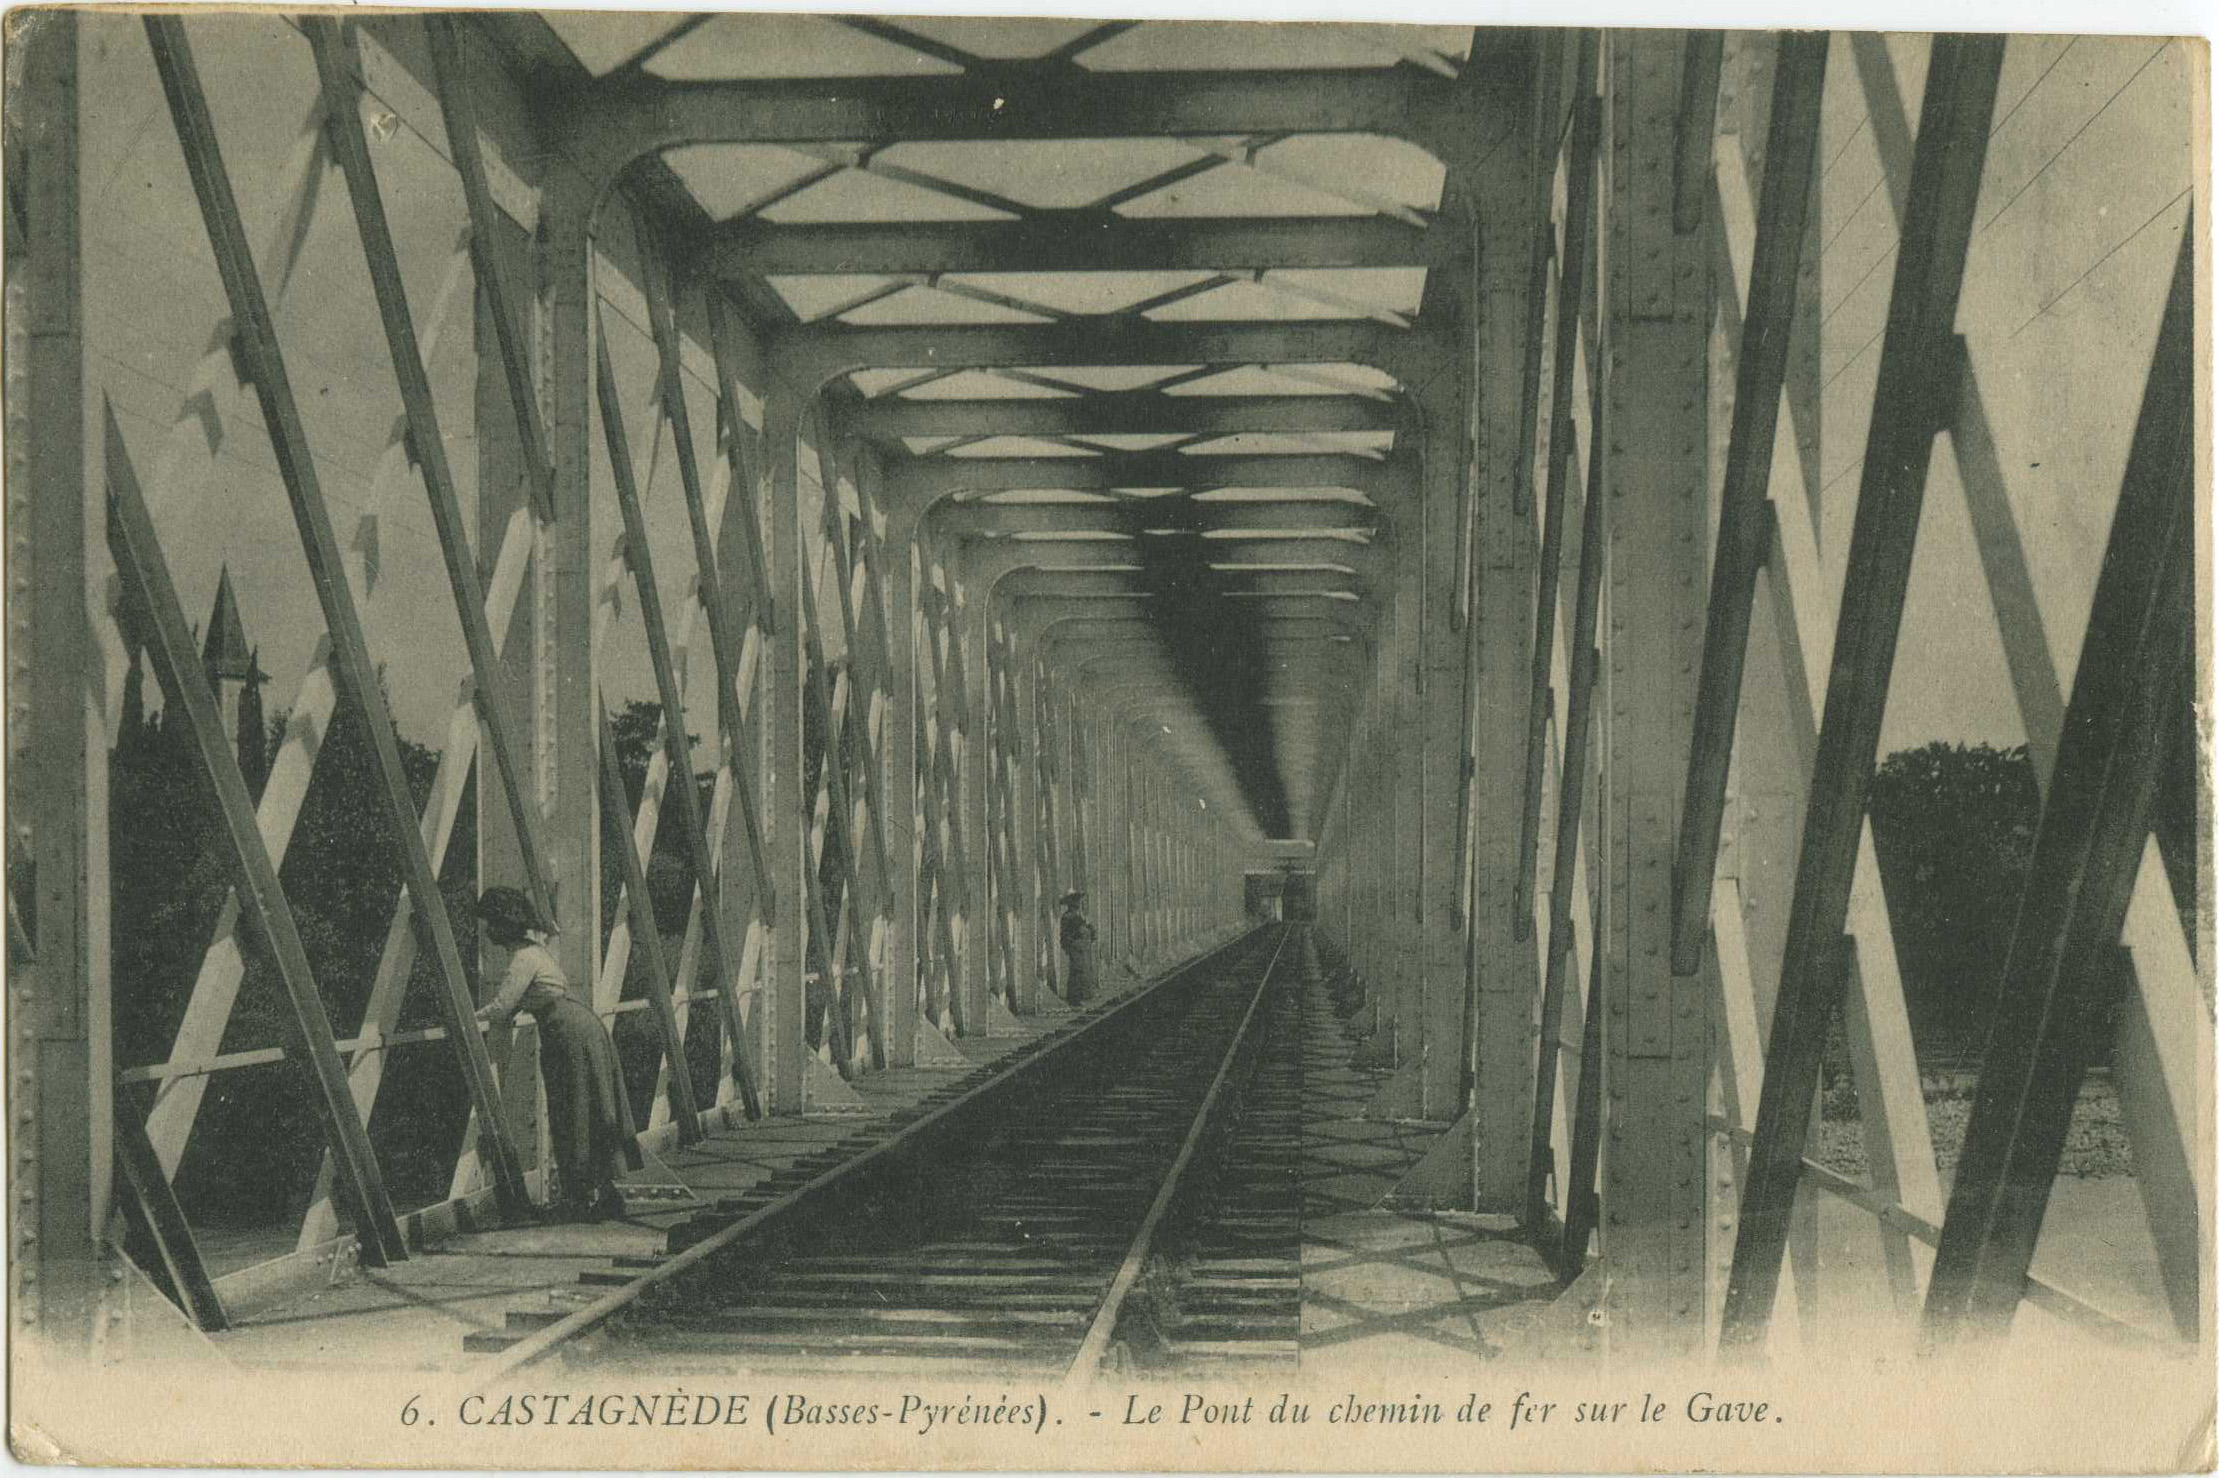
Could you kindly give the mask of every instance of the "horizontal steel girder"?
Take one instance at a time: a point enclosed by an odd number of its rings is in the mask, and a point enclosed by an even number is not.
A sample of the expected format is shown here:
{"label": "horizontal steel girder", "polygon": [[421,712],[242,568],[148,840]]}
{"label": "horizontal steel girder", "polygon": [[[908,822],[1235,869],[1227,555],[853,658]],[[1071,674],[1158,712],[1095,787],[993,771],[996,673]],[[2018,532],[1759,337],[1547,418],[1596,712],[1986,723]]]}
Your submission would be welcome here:
{"label": "horizontal steel girder", "polygon": [[[1158,654],[1135,646],[1079,642],[1057,648],[1059,666],[1085,674],[1111,674],[1142,679],[1159,679],[1174,686],[1186,681],[1178,667]],[[1265,648],[1273,690],[1292,693],[1317,688],[1342,688],[1355,681],[1352,666],[1337,659],[1333,646],[1314,642],[1287,647]]]}
{"label": "horizontal steel girder", "polygon": [[1028,436],[1151,433],[1208,435],[1247,432],[1324,432],[1395,431],[1407,428],[1408,420],[1397,402],[1350,395],[1181,396],[1149,391],[1080,394],[1069,398],[1023,398],[968,400],[909,399],[891,396],[862,403],[843,418],[850,429],[875,438],[983,434]]}
{"label": "horizontal steel girder", "polygon": [[860,328],[814,324],[785,329],[771,338],[770,354],[803,392],[812,394],[840,375],[871,368],[952,369],[1046,365],[1147,366],[1355,363],[1385,372],[1402,384],[1422,383],[1457,368],[1457,346],[1445,335],[1420,328],[1398,329],[1367,320],[1315,319],[1263,322],[1169,323],[1133,317],[1097,316],[1031,325],[932,325]]}
{"label": "horizontal steel girder", "polygon": [[[1047,595],[1065,599],[1125,602],[1148,599],[1147,593],[1135,585],[1131,573],[1064,568],[1014,569],[1004,576],[999,589],[1005,597],[1017,600]],[[1245,600],[1299,600],[1369,610],[1361,598],[1367,582],[1348,575],[1331,572],[1288,572],[1267,571],[1241,575],[1238,584],[1241,595],[1228,597]]]}
{"label": "horizontal steel girder", "polygon": [[[935,534],[968,540],[989,535],[1111,533],[1183,526],[1185,518],[1194,517],[1193,533],[1297,533],[1343,531],[1369,533],[1381,522],[1378,510],[1367,505],[1332,502],[1190,504],[1184,500],[1157,499],[1136,504],[1129,502],[1045,505],[942,502],[928,516]],[[1143,540],[1165,536],[1140,533]]]}
{"label": "horizontal steel girder", "polygon": [[[1141,555],[1132,543],[1089,545],[1053,542],[977,541],[966,542],[959,576],[968,589],[993,591],[1005,576],[1023,568],[1050,570],[1090,570],[1137,563]],[[1382,563],[1382,552],[1375,546],[1334,539],[1269,539],[1243,542],[1227,541],[1221,554],[1213,549],[1210,564],[1233,568],[1261,566],[1317,566],[1315,573],[1333,572],[1369,580],[1377,577]]]}
{"label": "horizontal steel girder", "polygon": [[[1183,639],[1145,619],[1090,619],[1078,617],[1069,621],[1058,621],[1041,632],[1041,641],[1052,649],[1079,643],[1097,646],[1128,646],[1134,650],[1163,650]],[[1271,647],[1285,644],[1325,653],[1326,648],[1352,648],[1359,645],[1335,622],[1294,617],[1268,619],[1254,623],[1254,629]],[[1202,641],[1208,637],[1185,637],[1185,641]]]}
{"label": "horizontal steel girder", "polygon": [[[1414,68],[1199,72],[1097,72],[1075,67],[1000,65],[942,77],[671,81],[637,73],[607,79],[544,106],[546,128],[580,163],[598,194],[634,159],[678,145],[701,143],[886,143],[905,140],[1100,139],[1130,136],[1368,133],[1410,140],[1453,165],[1516,122],[1510,89],[1439,78]],[[1487,52],[1478,67],[1523,73],[1525,59],[1508,48]],[[1468,113],[1475,107],[1495,115],[1478,127]]]}
{"label": "horizontal steel girder", "polygon": [[1247,454],[1216,456],[1155,452],[1090,456],[1005,458],[887,457],[882,462],[881,497],[920,511],[939,499],[968,494],[1041,490],[1103,491],[1121,488],[1170,488],[1199,491],[1222,488],[1345,489],[1361,493],[1383,507],[1414,491],[1414,468],[1410,458],[1375,459],[1343,454]]}
{"label": "horizontal steel girder", "polygon": [[[1019,629],[1044,636],[1066,622],[1095,622],[1157,627],[1146,598],[1119,600],[1067,597],[1052,594],[1032,595],[1012,594],[1007,581],[1003,592],[1013,611]],[[1374,610],[1358,602],[1274,597],[1240,602],[1241,614],[1262,622],[1316,622],[1348,635],[1365,636],[1370,632]]]}
{"label": "horizontal steel girder", "polygon": [[777,226],[749,219],[712,228],[694,249],[702,270],[714,277],[827,273],[908,275],[953,272],[1313,268],[1438,265],[1468,247],[1468,232],[1419,228],[1385,217],[1135,219],[1106,211],[1066,210],[1015,221],[844,224]]}

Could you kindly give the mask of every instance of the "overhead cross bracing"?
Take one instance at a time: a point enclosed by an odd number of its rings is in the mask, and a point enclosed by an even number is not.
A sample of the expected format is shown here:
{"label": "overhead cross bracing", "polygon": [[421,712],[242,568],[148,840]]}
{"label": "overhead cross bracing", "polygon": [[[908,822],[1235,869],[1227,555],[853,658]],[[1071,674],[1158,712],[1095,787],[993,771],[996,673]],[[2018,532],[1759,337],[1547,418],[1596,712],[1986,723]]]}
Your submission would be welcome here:
{"label": "overhead cross bracing", "polygon": [[[1459,311],[1433,276],[1470,261],[1469,222],[1441,221],[1448,162],[1407,136],[1406,93],[1450,103],[1486,81],[1487,64],[1469,72],[1469,30],[1305,29],[1302,44],[1258,60],[1241,30],[1129,27],[1054,26],[1054,44],[1015,56],[995,23],[779,18],[738,46],[732,24],[675,22],[599,72],[585,113],[604,108],[637,156],[608,168],[661,171],[699,207],[692,268],[743,298],[769,325],[770,346],[824,389],[927,530],[1014,573],[1037,553],[1057,572],[1121,574],[1141,596],[1187,729],[1226,757],[1235,786],[1217,795],[1259,836],[1297,838],[1315,830],[1327,757],[1304,736],[1283,747],[1271,701],[1308,681],[1304,638],[1281,636],[1270,664],[1239,590],[1250,568],[1344,579],[1360,601],[1376,573],[1370,550],[1410,517],[1416,411],[1410,381],[1439,372],[1446,349],[1426,336]],[[759,105],[815,75],[845,75],[869,116],[819,139],[786,107],[731,114],[716,99]],[[1167,97],[1196,98],[1197,75],[1150,76],[1151,59],[1189,69],[1194,45],[1248,70],[1198,87],[1213,120],[1206,133],[1183,127]],[[1345,88],[1355,110],[1341,127],[1317,109],[1318,88]],[[962,99],[990,84],[994,122],[962,127]],[[1392,126],[1366,132],[1364,107],[1392,109]],[[1053,89],[1055,110],[1026,112],[1022,99]],[[910,131],[902,109],[936,121]]]}

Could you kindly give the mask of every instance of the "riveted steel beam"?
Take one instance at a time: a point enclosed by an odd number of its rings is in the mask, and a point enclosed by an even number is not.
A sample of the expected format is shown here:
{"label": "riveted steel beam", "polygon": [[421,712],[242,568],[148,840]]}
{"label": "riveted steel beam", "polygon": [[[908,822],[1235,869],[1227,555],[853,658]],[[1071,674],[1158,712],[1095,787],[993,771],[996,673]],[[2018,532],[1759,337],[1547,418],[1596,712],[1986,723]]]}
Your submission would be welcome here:
{"label": "riveted steel beam", "polygon": [[[1012,606],[1021,625],[1045,638],[1063,622],[1124,622],[1152,624],[1146,599],[1114,600],[1011,594],[1014,577],[1004,585],[1005,600]],[[1367,637],[1372,627],[1373,609],[1352,601],[1290,598],[1267,598],[1243,602],[1244,613],[1266,622],[1315,622],[1347,635]]]}
{"label": "riveted steel beam", "polygon": [[1337,432],[1401,430],[1407,422],[1397,403],[1355,396],[1317,395],[1172,395],[1154,389],[1056,398],[937,400],[884,397],[856,407],[846,419],[855,430],[876,438],[949,435],[1106,435],[1144,433],[1229,434],[1244,432]]}
{"label": "riveted steel beam", "polygon": [[1098,316],[1029,325],[933,325],[861,328],[818,324],[789,328],[772,340],[770,350],[795,383],[813,390],[839,375],[870,368],[948,369],[1038,365],[1151,366],[1354,363],[1381,370],[1403,383],[1425,380],[1454,362],[1454,346],[1427,331],[1395,328],[1362,319],[1309,319],[1266,322],[1168,323],[1142,318]]}
{"label": "riveted steel beam", "polygon": [[[1261,571],[1243,572],[1228,581],[1228,599],[1276,601],[1287,600],[1313,601],[1363,611],[1368,620],[1374,608],[1364,599],[1371,583],[1361,576],[1331,571]],[[1132,570],[1046,566],[1014,569],[1005,576],[1000,588],[1005,597],[1023,598],[1049,595],[1072,600],[1129,601],[1149,598],[1132,583]]]}
{"label": "riveted steel beam", "polygon": [[[1059,670],[1082,681],[1089,692],[1095,691],[1094,680],[1114,678],[1139,682],[1162,694],[1165,702],[1179,707],[1200,722],[1178,669],[1144,648],[1127,644],[1079,643],[1059,652]],[[1342,673],[1323,666],[1311,675],[1316,680],[1288,690],[1288,696],[1311,689],[1340,690],[1349,686]],[[1318,650],[1321,644],[1313,644],[1310,650]]]}
{"label": "riveted steel beam", "polygon": [[1411,465],[1404,459],[1381,460],[1338,454],[1256,454],[1209,456],[1159,452],[1094,456],[1001,458],[888,458],[889,498],[916,508],[956,495],[1040,490],[1093,491],[1167,488],[1199,492],[1228,488],[1309,489],[1341,488],[1359,493],[1384,506],[1412,491]]}
{"label": "riveted steel beam", "polygon": [[[1140,557],[1137,548],[1126,545],[1077,546],[1056,542],[971,540],[964,542],[960,573],[970,591],[992,594],[1004,577],[1021,569],[1119,572],[1122,566],[1137,569]],[[1317,538],[1227,541],[1222,555],[1209,561],[1223,571],[1257,569],[1284,572],[1333,573],[1376,580],[1384,557],[1378,547],[1342,540]]]}
{"label": "riveted steel beam", "polygon": [[1458,252],[1458,235],[1376,216],[1252,218],[1135,219],[1102,209],[1047,211],[1020,221],[851,223],[787,226],[746,219],[711,228],[695,247],[699,269],[711,277],[823,273],[906,274],[949,272],[1310,268],[1436,265]]}
{"label": "riveted steel beam", "polygon": [[[1066,621],[1042,636],[1050,650],[1068,646],[1139,654],[1172,652],[1181,642],[1148,621],[1107,619]],[[1355,641],[1324,623],[1297,620],[1292,622],[1268,621],[1257,623],[1257,631],[1267,658],[1275,663],[1289,656],[1326,658],[1357,649]]]}
{"label": "riveted steel beam", "polygon": [[[1066,67],[992,66],[955,76],[842,79],[671,81],[637,73],[614,76],[544,106],[546,128],[559,149],[577,158],[592,182],[604,189],[635,159],[685,144],[911,140],[1103,139],[1130,136],[1327,133],[1366,133],[1410,140],[1446,159],[1467,153],[1496,129],[1471,130],[1463,83],[1406,68],[1198,72],[1094,72]],[[1507,48],[1494,65],[1523,66]],[[1473,86],[1470,95],[1485,100],[1494,90]]]}
{"label": "riveted steel beam", "polygon": [[[1366,505],[1332,502],[1190,504],[1181,499],[1156,512],[1158,499],[1147,503],[1013,504],[977,502],[943,503],[930,515],[938,531],[965,539],[989,535],[1117,533],[1139,532],[1144,540],[1158,537],[1287,533],[1329,533],[1368,534],[1378,526],[1378,511]],[[1185,517],[1198,514],[1197,526],[1186,526]]]}

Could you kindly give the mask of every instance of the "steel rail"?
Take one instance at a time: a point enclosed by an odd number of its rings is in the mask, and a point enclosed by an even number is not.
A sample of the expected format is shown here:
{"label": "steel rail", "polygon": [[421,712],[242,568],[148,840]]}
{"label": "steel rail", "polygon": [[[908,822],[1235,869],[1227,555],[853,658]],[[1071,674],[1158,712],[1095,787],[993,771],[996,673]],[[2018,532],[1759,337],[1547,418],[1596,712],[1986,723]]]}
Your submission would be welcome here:
{"label": "steel rail", "polygon": [[1186,1136],[1065,1376],[1067,1383],[1093,1378],[1107,1353],[1124,1304],[1150,1257],[1157,1232],[1167,1217],[1188,1168],[1203,1143],[1234,1066],[1246,1042],[1292,931],[1284,929]]}
{"label": "steel rail", "polygon": [[1258,933],[1251,929],[1169,971],[1078,1025],[1046,1050],[1027,1052],[968,1091],[903,1126],[899,1131],[739,1220],[506,1350],[464,1394],[483,1394],[519,1371],[542,1360],[562,1346],[596,1328],[649,1291],[697,1267],[768,1224],[888,1156],[906,1148],[927,1131],[1096,1032],[1183,979],[1227,956]]}

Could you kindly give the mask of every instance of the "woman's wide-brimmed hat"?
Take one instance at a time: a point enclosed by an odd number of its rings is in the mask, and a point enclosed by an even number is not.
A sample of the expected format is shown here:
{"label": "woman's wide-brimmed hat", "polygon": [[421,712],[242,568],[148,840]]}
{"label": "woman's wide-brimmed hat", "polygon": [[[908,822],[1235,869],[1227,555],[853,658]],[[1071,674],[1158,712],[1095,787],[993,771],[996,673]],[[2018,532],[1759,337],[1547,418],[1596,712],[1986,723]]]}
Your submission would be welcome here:
{"label": "woman's wide-brimmed hat", "polygon": [[1059,906],[1066,906],[1084,899],[1086,895],[1083,891],[1077,890],[1065,892],[1058,900]]}
{"label": "woman's wide-brimmed hat", "polygon": [[543,918],[534,904],[521,890],[506,885],[498,885],[484,890],[478,901],[478,915],[482,923],[495,927],[505,927],[512,930],[539,930],[545,932],[555,932],[552,922]]}

